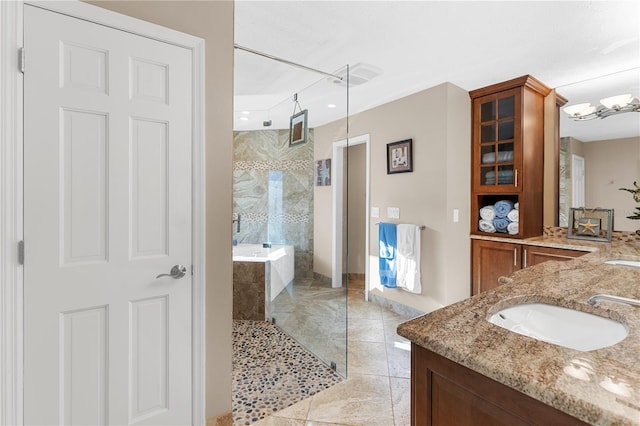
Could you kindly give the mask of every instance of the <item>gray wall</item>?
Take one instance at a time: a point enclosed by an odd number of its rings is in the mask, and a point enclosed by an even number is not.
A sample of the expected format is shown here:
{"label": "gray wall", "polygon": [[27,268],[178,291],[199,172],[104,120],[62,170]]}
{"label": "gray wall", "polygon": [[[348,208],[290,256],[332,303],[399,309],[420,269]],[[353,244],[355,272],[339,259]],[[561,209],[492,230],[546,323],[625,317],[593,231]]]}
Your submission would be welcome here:
{"label": "gray wall", "polygon": [[[423,292],[419,296],[402,290],[385,288],[379,285],[379,278],[369,272],[370,285],[374,294],[425,312],[430,311],[468,297],[470,293],[470,243],[469,237],[471,108],[468,92],[450,83],[440,85],[349,117],[349,134],[351,138],[364,134],[370,134],[371,206],[380,207],[381,217],[370,220],[370,247],[365,249],[371,265],[377,264],[377,222],[386,220],[386,207],[400,207],[400,222],[424,225],[428,228],[422,232],[422,248],[421,267]],[[391,175],[386,175],[386,143],[413,138],[414,172]],[[331,158],[333,143],[339,140],[335,135],[344,134],[345,122],[340,121],[315,128],[315,159]],[[331,232],[316,235],[314,267],[322,275],[331,276]],[[333,206],[330,191],[316,191],[314,218],[317,229],[330,230]],[[452,219],[453,209],[459,209],[459,222],[454,223]]]}

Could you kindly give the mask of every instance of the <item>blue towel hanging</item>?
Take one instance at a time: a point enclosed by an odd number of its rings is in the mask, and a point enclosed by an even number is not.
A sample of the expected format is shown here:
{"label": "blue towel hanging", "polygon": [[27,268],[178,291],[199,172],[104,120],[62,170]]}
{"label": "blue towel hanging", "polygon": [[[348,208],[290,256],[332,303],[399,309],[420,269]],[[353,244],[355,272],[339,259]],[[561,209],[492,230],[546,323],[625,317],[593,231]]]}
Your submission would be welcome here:
{"label": "blue towel hanging", "polygon": [[381,284],[390,288],[396,288],[396,279],[397,275],[396,264],[397,238],[397,225],[392,223],[387,223],[381,222],[379,225],[379,271]]}

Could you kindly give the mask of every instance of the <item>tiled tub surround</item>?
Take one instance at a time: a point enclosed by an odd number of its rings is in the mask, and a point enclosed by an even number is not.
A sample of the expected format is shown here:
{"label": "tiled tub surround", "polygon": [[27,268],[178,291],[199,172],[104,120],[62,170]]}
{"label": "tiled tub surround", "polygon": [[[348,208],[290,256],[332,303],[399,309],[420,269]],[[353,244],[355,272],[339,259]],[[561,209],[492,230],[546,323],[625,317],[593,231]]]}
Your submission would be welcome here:
{"label": "tiled tub surround", "polygon": [[268,311],[266,307],[267,303],[265,283],[266,269],[268,266],[263,263],[234,261],[233,264],[233,307],[232,318],[235,320],[242,320],[261,321],[265,320]]}
{"label": "tiled tub surround", "polygon": [[269,248],[256,244],[241,244],[233,247],[233,318],[240,320],[250,320],[261,321],[271,317],[271,304],[281,291],[291,284],[294,278],[294,247],[290,245],[273,245]]}
{"label": "tiled tub surround", "polygon": [[299,278],[313,278],[313,193],[314,185],[313,148],[313,129],[309,129],[309,142],[291,147],[289,145],[289,134],[288,130],[267,130],[234,132],[233,200],[234,220],[239,213],[241,217],[240,233],[236,233],[234,227],[234,238],[240,243],[255,243],[269,242],[276,244],[289,244],[295,246],[295,276]]}
{"label": "tiled tub surround", "polygon": [[[545,238],[539,237],[527,242],[561,248],[590,247],[594,252],[567,262],[547,262],[518,271],[511,276],[511,283],[473,297],[402,324],[398,328],[398,334],[423,347],[590,424],[605,425],[640,424],[640,309],[628,305],[600,300],[593,306],[586,303],[587,298],[595,294],[603,293],[640,299],[640,269],[603,264],[610,259],[640,260],[640,245],[636,243],[592,243],[560,238]],[[592,313],[620,321],[628,327],[629,334],[623,341],[611,347],[585,352],[565,348],[543,342],[508,331],[487,321],[490,315],[505,307],[526,302],[542,302]]]}

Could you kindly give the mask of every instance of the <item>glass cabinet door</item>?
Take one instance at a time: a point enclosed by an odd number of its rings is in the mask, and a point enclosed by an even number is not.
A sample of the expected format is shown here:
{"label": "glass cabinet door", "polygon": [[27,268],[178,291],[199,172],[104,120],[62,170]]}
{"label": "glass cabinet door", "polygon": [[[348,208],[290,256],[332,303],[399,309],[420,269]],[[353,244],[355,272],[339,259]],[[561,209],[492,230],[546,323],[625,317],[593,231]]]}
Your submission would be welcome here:
{"label": "glass cabinet door", "polygon": [[514,149],[516,114],[515,110],[516,100],[516,94],[509,90],[508,94],[501,94],[485,97],[480,99],[479,111],[480,115],[477,143],[479,143],[479,163],[476,167],[476,173],[480,173],[478,181],[482,190],[499,185],[517,186],[517,170],[514,159]]}

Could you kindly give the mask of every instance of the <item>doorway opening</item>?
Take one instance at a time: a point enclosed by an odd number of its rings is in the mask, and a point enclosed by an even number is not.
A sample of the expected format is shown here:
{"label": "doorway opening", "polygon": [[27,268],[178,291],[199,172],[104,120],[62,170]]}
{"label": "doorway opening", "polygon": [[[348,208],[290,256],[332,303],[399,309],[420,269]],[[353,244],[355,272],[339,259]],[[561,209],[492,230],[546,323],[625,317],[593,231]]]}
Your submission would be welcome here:
{"label": "doorway opening", "polygon": [[[342,287],[344,274],[349,272],[349,266],[358,265],[362,260],[364,264],[365,300],[368,300],[369,282],[369,258],[367,254],[369,247],[369,233],[370,179],[370,137],[369,133],[338,141],[333,144],[334,178],[333,195],[332,264],[332,287]],[[349,183],[349,176],[356,177],[352,172],[347,173],[347,164],[351,167],[349,163],[349,148],[356,147],[360,145],[364,145],[364,165],[360,170],[364,169],[364,175],[363,184],[359,184],[352,187]],[[349,231],[348,223],[364,223],[364,252],[359,256],[351,251],[352,245],[348,242],[349,237],[356,236],[362,233]],[[347,194],[352,189],[357,199],[359,192],[364,192],[364,208],[355,208],[354,216],[349,213],[349,198]],[[360,160],[353,165],[362,164]],[[362,173],[356,171],[361,179]],[[356,241],[354,245],[361,243]],[[349,244],[349,250],[346,249]]]}

